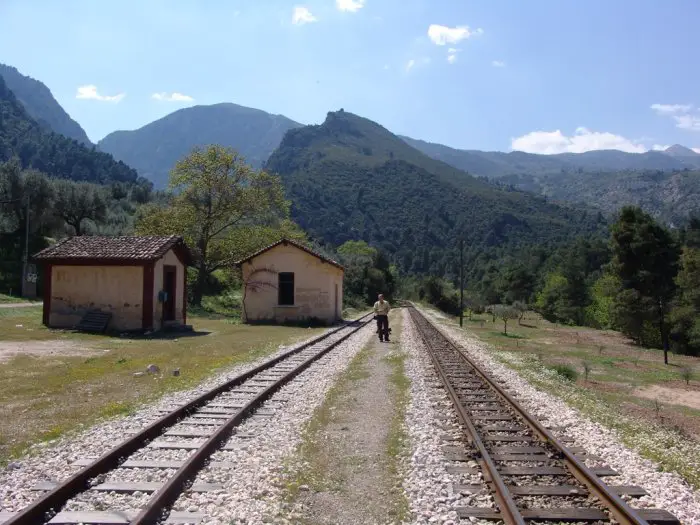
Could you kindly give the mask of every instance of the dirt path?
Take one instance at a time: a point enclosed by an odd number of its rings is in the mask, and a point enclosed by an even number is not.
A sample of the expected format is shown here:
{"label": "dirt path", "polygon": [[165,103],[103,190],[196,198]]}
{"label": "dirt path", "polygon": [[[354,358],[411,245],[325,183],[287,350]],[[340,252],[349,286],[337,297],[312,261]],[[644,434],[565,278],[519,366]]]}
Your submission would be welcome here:
{"label": "dirt path", "polygon": [[25,303],[0,303],[0,308],[23,308],[35,306],[42,306],[42,302],[27,302]]}
{"label": "dirt path", "polygon": [[375,338],[355,359],[316,415],[316,428],[307,435],[310,446],[304,459],[311,462],[303,477],[311,482],[299,488],[297,503],[302,503],[302,523],[324,525],[341,525],[397,523],[405,511],[405,503],[396,488],[400,483],[396,474],[396,456],[403,418],[402,397],[403,359],[398,342],[401,316],[391,315],[393,342],[381,343]]}

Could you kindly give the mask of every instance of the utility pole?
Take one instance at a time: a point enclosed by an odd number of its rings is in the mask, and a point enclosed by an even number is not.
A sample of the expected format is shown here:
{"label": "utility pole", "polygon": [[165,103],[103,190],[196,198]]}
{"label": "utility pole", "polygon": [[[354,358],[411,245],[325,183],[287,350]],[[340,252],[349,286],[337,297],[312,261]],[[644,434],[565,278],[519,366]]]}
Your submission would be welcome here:
{"label": "utility pole", "polygon": [[463,276],[464,278],[463,257],[463,239],[460,239],[460,327],[464,326],[463,325],[463,291],[464,283]]}
{"label": "utility pole", "polygon": [[28,254],[29,232],[30,210],[30,197],[28,193],[26,197],[25,220],[25,238],[23,258],[22,283],[22,297],[28,297]]}

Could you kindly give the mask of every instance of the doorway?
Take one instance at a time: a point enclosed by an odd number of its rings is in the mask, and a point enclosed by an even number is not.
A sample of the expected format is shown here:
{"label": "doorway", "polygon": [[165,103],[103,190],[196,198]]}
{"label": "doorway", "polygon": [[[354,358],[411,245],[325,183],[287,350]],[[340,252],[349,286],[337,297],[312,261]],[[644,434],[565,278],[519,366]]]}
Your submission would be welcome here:
{"label": "doorway", "polygon": [[177,270],[175,266],[164,265],[163,282],[163,290],[167,293],[166,298],[163,304],[163,321],[173,321],[177,318],[175,316],[176,294],[177,290],[176,281]]}

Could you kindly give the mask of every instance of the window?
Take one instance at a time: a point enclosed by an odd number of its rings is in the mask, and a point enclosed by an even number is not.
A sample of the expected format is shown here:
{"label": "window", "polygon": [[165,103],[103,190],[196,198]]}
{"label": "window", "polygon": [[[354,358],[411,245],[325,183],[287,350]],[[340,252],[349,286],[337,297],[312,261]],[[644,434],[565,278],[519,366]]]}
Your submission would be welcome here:
{"label": "window", "polygon": [[278,278],[279,278],[278,285],[278,304],[281,306],[290,306],[294,305],[294,273],[288,272],[280,272]]}

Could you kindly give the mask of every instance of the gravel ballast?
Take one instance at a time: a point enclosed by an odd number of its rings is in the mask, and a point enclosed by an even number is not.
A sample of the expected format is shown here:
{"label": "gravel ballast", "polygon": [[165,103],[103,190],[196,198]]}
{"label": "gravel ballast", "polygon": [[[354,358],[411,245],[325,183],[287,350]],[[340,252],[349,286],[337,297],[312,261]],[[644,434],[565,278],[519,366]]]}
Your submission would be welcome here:
{"label": "gravel ballast", "polygon": [[[0,471],[0,511],[9,512],[19,511],[38,497],[41,493],[30,489],[44,481],[59,482],[65,480],[82,468],[71,464],[80,459],[97,458],[112,448],[128,436],[138,432],[161,417],[165,411],[184,404],[217,386],[271,359],[305,343],[305,341],[287,346],[280,346],[277,351],[255,360],[233,367],[222,373],[216,374],[193,389],[178,392],[165,396],[158,401],[130,415],[103,422],[77,434],[72,434],[51,442],[34,446],[30,455],[13,461]],[[331,355],[348,353],[348,348],[355,348],[357,340],[363,338],[369,331],[365,327],[331,353]],[[146,454],[149,459],[182,459],[182,451],[148,450]],[[307,339],[311,340],[318,336]]]}
{"label": "gravel ballast", "polygon": [[212,461],[231,463],[231,468],[224,469],[208,467],[201,471],[194,483],[217,483],[223,485],[223,490],[203,493],[188,493],[181,496],[173,507],[174,511],[195,511],[204,513],[207,517],[202,523],[206,525],[264,523],[287,519],[293,522],[301,517],[289,511],[283,501],[285,488],[283,481],[283,471],[286,459],[292,456],[301,440],[300,432],[304,424],[323,401],[328,391],[353,358],[368,342],[370,337],[374,336],[374,326],[370,324],[331,352],[313,364],[293,381],[278,391],[263,407],[278,406],[270,417],[255,416],[243,423],[228,443],[234,450],[221,450],[212,455]]}
{"label": "gravel ballast", "polygon": [[676,516],[683,524],[700,525],[700,491],[696,491],[676,473],[662,472],[658,464],[642,457],[635,451],[622,444],[616,433],[592,421],[553,395],[538,390],[517,373],[490,356],[488,345],[445,322],[446,318],[442,315],[426,309],[420,309],[432,322],[441,327],[442,331],[462,347],[465,353],[505,388],[528,411],[539,419],[542,424],[565,428],[565,434],[575,440],[575,445],[585,448],[589,453],[600,457],[609,466],[621,474],[613,478],[608,478],[608,482],[614,479],[614,485],[639,485],[648,492],[648,496],[632,499],[632,506],[642,508],[657,508],[666,510]]}
{"label": "gravel ballast", "polygon": [[[415,523],[441,523],[447,525],[458,523],[456,508],[465,506],[494,507],[493,499],[489,494],[471,495],[461,495],[453,492],[453,484],[477,485],[483,482],[481,473],[471,475],[448,473],[447,466],[451,464],[442,447],[455,445],[454,441],[446,440],[446,436],[458,438],[462,435],[452,404],[439,382],[431,361],[407,310],[403,310],[402,348],[409,356],[405,363],[405,374],[410,380],[410,401],[406,411],[406,424],[410,441],[411,455],[404,462],[404,486]],[[476,462],[470,462],[468,466],[477,467]],[[448,419],[439,419],[445,416],[453,416]]]}

